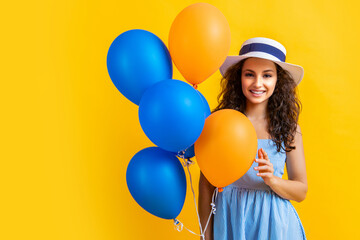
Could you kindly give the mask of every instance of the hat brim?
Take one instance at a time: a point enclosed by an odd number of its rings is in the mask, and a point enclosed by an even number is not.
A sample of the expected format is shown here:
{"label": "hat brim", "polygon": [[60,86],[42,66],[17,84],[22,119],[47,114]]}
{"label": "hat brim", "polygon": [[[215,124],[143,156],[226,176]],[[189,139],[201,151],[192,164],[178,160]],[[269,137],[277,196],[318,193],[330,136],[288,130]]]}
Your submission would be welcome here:
{"label": "hat brim", "polygon": [[270,59],[257,56],[245,55],[240,56],[236,55],[237,56],[228,56],[222,65],[219,70],[223,77],[229,67],[237,63],[242,60],[247,58],[254,57],[265,59],[272,61],[276,63],[289,72],[292,76],[297,85],[300,83],[303,78],[304,74],[304,70],[301,66],[284,62],[281,61],[271,60]]}

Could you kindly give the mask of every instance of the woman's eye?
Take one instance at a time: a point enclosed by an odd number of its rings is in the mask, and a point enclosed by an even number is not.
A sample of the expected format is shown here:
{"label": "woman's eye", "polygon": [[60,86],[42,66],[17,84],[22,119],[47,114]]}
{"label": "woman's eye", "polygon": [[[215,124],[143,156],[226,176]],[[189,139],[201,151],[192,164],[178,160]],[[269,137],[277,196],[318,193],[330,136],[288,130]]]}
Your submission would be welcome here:
{"label": "woman's eye", "polygon": [[265,74],[264,77],[266,78],[273,77],[271,75],[267,74]]}
{"label": "woman's eye", "polygon": [[245,73],[246,78],[247,77],[250,77],[254,75],[250,73]]}

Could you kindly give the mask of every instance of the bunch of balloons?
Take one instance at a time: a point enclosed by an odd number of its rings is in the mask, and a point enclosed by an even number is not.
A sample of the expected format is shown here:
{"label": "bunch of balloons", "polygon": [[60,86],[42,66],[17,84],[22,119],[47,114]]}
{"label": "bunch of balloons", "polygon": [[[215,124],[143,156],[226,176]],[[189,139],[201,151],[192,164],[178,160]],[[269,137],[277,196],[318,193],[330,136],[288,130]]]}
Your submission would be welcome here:
{"label": "bunch of balloons", "polygon": [[[129,30],[119,35],[113,42],[108,50],[107,61],[108,72],[112,81],[118,90],[128,99],[139,107],[138,111],[140,124],[145,134],[157,147],[146,148],[135,154],[129,163],[126,175],[127,183],[130,193],[137,203],[151,214],[166,219],[175,219],[181,211],[185,200],[186,190],[186,179],[184,169],[177,157],[181,152],[187,158],[191,158],[196,154],[200,168],[208,179],[216,186],[221,187],[230,184],[232,180],[218,181],[212,179],[223,178],[226,174],[218,175],[215,169],[224,163],[224,157],[234,161],[247,150],[245,145],[243,152],[230,156],[240,147],[235,145],[241,143],[233,138],[233,130],[222,134],[228,134],[228,139],[224,136],[221,140],[209,142],[213,137],[217,138],[215,132],[222,127],[215,124],[210,125],[206,119],[214,119],[217,115],[211,114],[210,108],[205,98],[197,89],[197,85],[205,80],[219,68],[228,54],[230,47],[230,28],[223,14],[215,7],[206,3],[197,3],[187,7],[176,16],[169,33],[169,50],[159,38],[149,31],[138,29]],[[183,81],[172,79],[172,60],[186,81],[190,84]],[[230,142],[234,142],[232,152],[224,155],[220,146]],[[230,163],[225,165],[223,171],[233,170]],[[241,176],[233,174],[234,181]],[[231,123],[217,122],[221,125]]]}

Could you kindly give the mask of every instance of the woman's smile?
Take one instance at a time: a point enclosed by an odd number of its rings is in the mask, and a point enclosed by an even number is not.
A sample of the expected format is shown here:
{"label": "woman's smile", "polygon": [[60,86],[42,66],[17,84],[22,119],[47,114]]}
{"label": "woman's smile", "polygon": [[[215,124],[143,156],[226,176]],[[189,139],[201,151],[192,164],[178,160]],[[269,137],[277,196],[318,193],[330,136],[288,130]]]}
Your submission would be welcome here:
{"label": "woman's smile", "polygon": [[252,96],[258,97],[263,95],[266,91],[262,91],[250,90],[250,92],[254,95]]}

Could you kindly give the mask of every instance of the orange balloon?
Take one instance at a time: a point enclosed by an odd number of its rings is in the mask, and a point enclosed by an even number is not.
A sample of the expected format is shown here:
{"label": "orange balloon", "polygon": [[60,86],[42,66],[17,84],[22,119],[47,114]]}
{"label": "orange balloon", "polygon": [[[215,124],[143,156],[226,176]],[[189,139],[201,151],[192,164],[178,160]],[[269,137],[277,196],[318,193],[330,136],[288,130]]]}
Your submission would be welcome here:
{"label": "orange balloon", "polygon": [[169,51],[172,59],[179,71],[190,84],[198,84],[204,81],[220,67],[229,53],[230,45],[230,27],[224,15],[215,7],[207,3],[196,3],[187,7],[180,12],[175,19],[172,24],[169,35]]}
{"label": "orange balloon", "polygon": [[206,119],[204,128],[194,147],[196,159],[200,169],[208,181],[214,186],[221,188],[226,186],[234,182],[243,176],[250,168],[256,155],[257,149],[257,137],[255,129],[250,121],[245,115],[238,111],[230,109],[224,109],[215,112]]}

